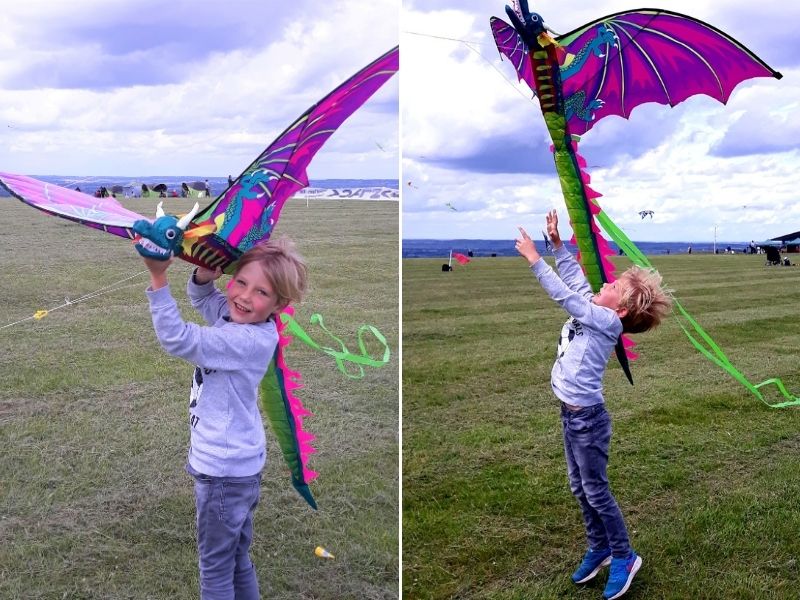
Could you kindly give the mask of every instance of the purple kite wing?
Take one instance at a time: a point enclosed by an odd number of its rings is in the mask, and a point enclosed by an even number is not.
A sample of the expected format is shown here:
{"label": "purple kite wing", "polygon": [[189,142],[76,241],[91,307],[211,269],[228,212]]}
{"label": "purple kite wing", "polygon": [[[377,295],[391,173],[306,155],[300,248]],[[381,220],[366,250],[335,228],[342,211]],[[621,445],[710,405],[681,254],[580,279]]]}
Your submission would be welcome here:
{"label": "purple kite wing", "polygon": [[733,90],[739,83],[754,77],[783,77],[757,56],[733,38],[716,28],[692,17],[662,9],[641,9],[616,13],[596,20],[556,39],[566,52],[560,68],[568,126],[571,133],[581,135],[606,116],[615,115],[628,118],[634,108],[644,103],[653,102],[674,106],[694,95],[705,94],[723,103],[727,102]]}
{"label": "purple kite wing", "polygon": [[501,54],[507,57],[514,67],[518,75],[519,80],[524,81],[532,91],[535,90],[531,62],[528,57],[528,48],[514,28],[503,20],[496,17],[490,17],[490,25],[496,45]]}
{"label": "purple kite wing", "polygon": [[46,213],[64,218],[121,237],[133,239],[135,235],[132,230],[133,222],[145,218],[135,212],[126,209],[112,197],[98,198],[26,176],[4,173],[0,173],[0,184],[14,196],[23,202]]}
{"label": "purple kite wing", "polygon": [[195,241],[184,242],[184,259],[209,268],[226,268],[236,261],[242,253],[259,242],[269,238],[286,200],[308,184],[306,168],[316,153],[341,124],[373,95],[399,69],[399,48],[395,47],[358,72],[310,108],[270,144],[236,180],[211,204],[200,212],[192,221],[196,225],[214,223],[217,227],[215,233]]}

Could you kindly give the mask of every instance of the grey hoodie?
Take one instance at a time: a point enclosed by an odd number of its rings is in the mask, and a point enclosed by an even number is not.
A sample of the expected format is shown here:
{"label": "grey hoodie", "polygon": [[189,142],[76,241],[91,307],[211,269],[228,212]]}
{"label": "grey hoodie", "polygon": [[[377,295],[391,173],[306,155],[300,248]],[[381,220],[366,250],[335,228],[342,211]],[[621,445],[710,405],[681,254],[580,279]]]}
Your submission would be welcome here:
{"label": "grey hoodie", "polygon": [[563,244],[554,252],[560,277],[541,259],[532,265],[531,269],[551,298],[564,308],[570,316],[563,327],[558,345],[556,361],[551,372],[551,385],[556,396],[565,403],[583,407],[603,402],[602,381],[608,360],[622,332],[622,323],[614,310],[591,303],[593,293],[580,266]]}
{"label": "grey hoodie", "polygon": [[266,460],[265,432],[258,405],[258,386],[266,372],[278,342],[278,333],[273,319],[257,324],[239,324],[230,322],[226,298],[211,281],[204,285],[195,284],[192,276],[186,289],[192,304],[211,326],[207,327],[184,322],[168,286],[155,291],[147,290],[154,327],[159,341],[166,352],[196,365],[190,398],[190,439],[189,464],[196,472],[215,477],[238,477],[254,475],[262,470]]}

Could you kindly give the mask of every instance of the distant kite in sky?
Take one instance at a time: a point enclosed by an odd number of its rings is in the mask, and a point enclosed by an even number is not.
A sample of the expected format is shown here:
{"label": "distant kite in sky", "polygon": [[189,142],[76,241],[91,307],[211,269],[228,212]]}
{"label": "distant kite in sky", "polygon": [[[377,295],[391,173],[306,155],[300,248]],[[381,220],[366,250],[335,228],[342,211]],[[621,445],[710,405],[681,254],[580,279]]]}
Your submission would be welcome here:
{"label": "distant kite in sky", "polygon": [[409,180],[407,183],[408,186],[414,189],[418,189],[418,187],[412,183],[413,182]]}
{"label": "distant kite in sky", "polygon": [[453,206],[450,202],[446,203],[445,202],[445,206],[449,208],[452,211],[458,211],[458,209]]}
{"label": "distant kite in sky", "polygon": [[[494,16],[489,21],[499,53],[510,60],[520,80],[524,81],[537,97],[552,143],[551,147],[581,262],[592,289],[598,291],[603,284],[614,280],[614,267],[607,257],[614,253],[600,233],[598,222],[628,256],[649,267],[647,259],[601,209],[596,200],[602,195],[589,187],[590,177],[584,170],[588,162],[577,151],[577,141],[605,116],[613,115],[629,118],[632,110],[641,104],[652,102],[673,106],[695,95],[705,94],[725,104],[738,84],[751,78],[766,77],[781,79],[782,75],[737,41],[717,28],[689,16],[662,9],[638,9],[618,12],[595,20],[563,35],[556,34],[546,26],[541,16],[529,10],[527,0],[518,0],[513,8],[505,6],[512,25]],[[633,343],[621,337],[615,353],[632,384],[625,346]],[[716,350],[701,349],[697,348],[710,357]],[[692,327],[697,323],[683,312]],[[763,400],[757,389],[751,385],[751,390]],[[741,376],[728,371],[741,382]]]}
{"label": "distant kite in sky", "polygon": [[638,213],[642,219],[649,215],[652,219],[654,212],[655,211],[649,210],[642,210],[644,211],[639,211]]}
{"label": "distant kite in sky", "polygon": [[[43,211],[126,239],[137,240],[139,247],[157,258],[165,259],[176,256],[206,269],[220,268],[230,274],[244,252],[270,237],[285,202],[298,191],[309,185],[306,169],[314,156],[343,122],[369,99],[399,69],[399,48],[395,47],[352,76],[305,112],[285,130],[215,199],[201,211],[199,207],[180,219],[171,215],[158,214],[155,223],[125,208],[112,197],[97,198],[25,176],[0,173],[0,184],[21,201]],[[271,425],[291,472],[293,486],[316,509],[308,484],[317,474],[307,468],[313,436],[302,428],[302,418],[309,414],[292,392],[299,386],[299,374],[286,369],[281,348],[289,342],[284,334],[274,357],[264,357],[271,365],[262,383],[262,408]],[[342,366],[342,360],[352,361],[363,374],[361,365],[380,366],[369,357],[320,346],[311,345],[334,357],[340,369],[349,376]],[[302,339],[309,338],[291,317],[292,308],[277,318],[279,333],[284,328]],[[388,346],[384,342],[384,360],[376,361],[382,364],[388,361]],[[384,337],[369,325],[369,329],[381,341]]]}

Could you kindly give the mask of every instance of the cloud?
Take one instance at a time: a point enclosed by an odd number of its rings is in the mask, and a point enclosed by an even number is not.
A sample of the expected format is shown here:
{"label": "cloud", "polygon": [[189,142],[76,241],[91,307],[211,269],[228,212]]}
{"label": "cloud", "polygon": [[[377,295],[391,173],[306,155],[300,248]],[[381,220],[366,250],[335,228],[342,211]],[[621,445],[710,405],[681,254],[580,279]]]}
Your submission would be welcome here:
{"label": "cloud", "polygon": [[[276,10],[257,0],[233,0],[225,4],[179,0],[165,4],[151,0],[127,0],[110,4],[96,0],[79,0],[66,4],[33,0],[9,7],[0,18],[0,57],[0,76],[0,120],[5,128],[0,160],[3,170],[37,174],[68,173],[128,175],[204,173],[214,177],[238,171],[299,115],[344,80],[397,43],[397,1],[344,0],[320,13],[316,4],[303,0]],[[398,173],[398,88],[396,76],[336,132],[308,169],[312,178],[391,178]],[[385,150],[379,152],[374,143],[378,139]]]}

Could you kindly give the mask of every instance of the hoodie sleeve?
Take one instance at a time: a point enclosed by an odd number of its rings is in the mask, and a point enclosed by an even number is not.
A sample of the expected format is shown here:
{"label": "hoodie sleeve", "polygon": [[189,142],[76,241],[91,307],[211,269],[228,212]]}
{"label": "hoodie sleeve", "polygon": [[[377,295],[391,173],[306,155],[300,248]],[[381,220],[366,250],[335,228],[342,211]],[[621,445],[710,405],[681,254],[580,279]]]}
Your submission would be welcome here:
{"label": "hoodie sleeve", "polygon": [[591,298],[593,293],[584,273],[578,262],[563,244],[553,252],[556,258],[556,267],[561,278],[568,288],[576,292],[585,297]]}
{"label": "hoodie sleeve", "polygon": [[584,325],[593,329],[610,330],[618,329],[621,334],[621,323],[615,312],[608,308],[596,305],[591,300],[591,289],[587,296],[568,287],[545,261],[542,257],[531,266],[531,270],[550,297],[561,306],[573,317]]}
{"label": "hoodie sleeve", "polygon": [[218,321],[220,317],[229,315],[227,300],[224,294],[217,289],[213,281],[208,282],[204,284],[199,284],[195,282],[195,270],[190,276],[187,286],[187,294],[193,307],[198,311],[206,322],[212,325]]}
{"label": "hoodie sleeve", "polygon": [[184,359],[193,364],[207,369],[236,370],[253,360],[253,356],[265,356],[265,363],[273,354],[278,342],[278,336],[274,324],[270,322],[260,325],[244,325],[231,323],[218,327],[206,327],[186,322],[182,319],[176,302],[167,286],[154,291],[148,289],[147,293],[154,327],[158,340],[165,351],[171,355]]}

